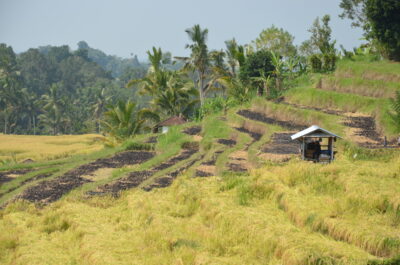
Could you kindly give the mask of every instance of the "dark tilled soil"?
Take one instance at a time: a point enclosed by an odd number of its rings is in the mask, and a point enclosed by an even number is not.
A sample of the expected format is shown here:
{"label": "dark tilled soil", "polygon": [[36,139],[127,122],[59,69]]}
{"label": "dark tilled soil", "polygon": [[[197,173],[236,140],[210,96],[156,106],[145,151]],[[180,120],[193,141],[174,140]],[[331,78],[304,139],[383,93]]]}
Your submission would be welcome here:
{"label": "dark tilled soil", "polygon": [[269,117],[264,114],[257,112],[249,110],[238,110],[237,114],[249,119],[262,122],[264,123],[278,125],[287,129],[292,130],[302,130],[306,128],[307,126],[299,124],[292,122],[278,120],[274,118]]}
{"label": "dark tilled soil", "polygon": [[263,135],[255,132],[253,132],[243,127],[239,127],[241,128],[234,128],[237,130],[244,133],[248,134],[256,141],[260,140],[262,136]]}
{"label": "dark tilled soil", "polygon": [[338,110],[334,110],[323,108],[313,107],[303,106],[291,103],[285,102],[280,102],[280,104],[283,104],[295,107],[295,108],[309,110],[313,110],[321,112],[332,115],[336,115],[341,116],[346,112]]}
{"label": "dark tilled soil", "polygon": [[299,152],[299,146],[297,142],[293,141],[292,141],[290,137],[293,133],[274,133],[272,137],[272,141],[265,146],[262,151],[266,153],[279,154],[298,154]]}
{"label": "dark tilled soil", "polygon": [[193,127],[189,127],[183,130],[183,133],[190,135],[196,135],[200,134],[202,128],[200,127],[202,126],[191,126]]}
{"label": "dark tilled soil", "polygon": [[17,170],[12,170],[0,172],[0,186],[4,183],[8,182],[14,179],[16,179],[8,175],[23,175],[27,173],[31,172],[35,169],[19,169]]}
{"label": "dark tilled soil", "polygon": [[98,194],[93,194],[93,192],[88,192],[89,195],[99,195],[100,193],[104,194],[107,193],[111,193],[115,196],[117,196],[120,191],[130,189],[136,187],[142,183],[144,181],[152,176],[155,172],[150,170],[148,170],[143,171],[138,171],[130,173],[127,177],[110,184],[106,184],[98,189],[102,192],[94,192]]}
{"label": "dark tilled soil", "polygon": [[242,166],[243,165],[233,163],[229,163],[228,166],[229,170],[230,170],[234,172],[247,172],[247,169]]}
{"label": "dark tilled soil", "polygon": [[1,197],[5,194],[13,191],[21,187],[27,183],[35,181],[46,178],[52,175],[52,173],[48,173],[44,174],[40,174],[33,177],[29,179],[27,179],[23,181],[17,186],[13,187],[9,189],[5,192],[4,193],[0,193],[0,197]]}
{"label": "dark tilled soil", "polygon": [[196,170],[195,176],[198,177],[209,177],[214,175],[211,173],[199,170]]}
{"label": "dark tilled soil", "polygon": [[236,141],[231,139],[218,139],[217,142],[221,144],[229,146],[233,146],[236,145]]}
{"label": "dark tilled soil", "polygon": [[[125,190],[139,186],[141,183],[151,177],[159,171],[166,169],[172,166],[181,161],[185,160],[189,158],[199,150],[197,149],[185,149],[180,154],[172,158],[149,170],[131,172],[127,177],[118,180],[112,183],[106,184],[104,186],[98,187],[98,191],[91,191],[86,194],[91,195],[99,195],[108,193],[112,193],[114,196],[118,196],[120,191]],[[170,173],[171,176],[174,173]],[[157,180],[154,182],[157,183]]]}
{"label": "dark tilled soil", "polygon": [[56,179],[47,181],[43,181],[34,186],[30,187],[21,194],[18,198],[21,199],[28,200],[34,202],[49,203],[60,199],[63,195],[67,193],[73,189],[91,181],[85,179],[78,176],[70,175],[65,175]]}
{"label": "dark tilled soil", "polygon": [[116,168],[128,165],[139,164],[153,157],[154,153],[150,152],[130,151],[122,152],[117,154],[112,157],[99,159],[93,162],[78,167],[67,172],[63,175],[54,179],[46,181],[43,181],[34,186],[28,188],[17,198],[19,198],[35,202],[49,203],[57,200],[70,191],[91,181],[80,176],[88,175],[101,168]]}
{"label": "dark tilled soil", "polygon": [[378,142],[382,142],[383,145],[383,140],[380,136],[376,129],[376,127],[375,120],[371,117],[348,117],[348,120],[343,123],[344,125],[349,127],[361,129],[359,133],[357,135],[366,137],[370,139]]}
{"label": "dark tilled soil", "polygon": [[[345,117],[348,119],[342,124],[348,127],[360,129],[362,130],[356,135],[365,137],[378,142],[381,144],[359,143],[359,145],[368,148],[378,148],[383,147],[383,138],[378,132],[376,128],[375,120],[372,116],[364,117],[357,117],[347,116],[344,111],[325,109],[323,108],[302,106],[285,102],[281,102],[281,104],[291,105],[297,108],[314,110],[333,115],[342,116],[340,117]],[[387,144],[392,145],[392,142]]]}
{"label": "dark tilled soil", "polygon": [[179,162],[187,159],[195,153],[198,151],[196,150],[184,150],[180,155],[176,156],[161,164],[153,168],[153,171],[157,171],[156,172],[170,167],[174,165]]}
{"label": "dark tilled soil", "polygon": [[150,191],[155,188],[162,188],[170,186],[173,182],[176,177],[189,168],[195,163],[200,160],[204,158],[204,155],[199,158],[194,160],[193,160],[187,164],[170,173],[166,176],[163,176],[158,178],[151,184],[147,186],[142,188],[142,189],[146,191]]}

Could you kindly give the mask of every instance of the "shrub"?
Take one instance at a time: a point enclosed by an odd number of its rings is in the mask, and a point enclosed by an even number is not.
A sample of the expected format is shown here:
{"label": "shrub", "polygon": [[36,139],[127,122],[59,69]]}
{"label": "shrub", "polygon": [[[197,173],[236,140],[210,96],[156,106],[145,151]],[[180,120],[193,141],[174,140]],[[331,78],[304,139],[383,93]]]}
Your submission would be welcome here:
{"label": "shrub", "polygon": [[142,143],[140,143],[132,141],[126,141],[123,145],[124,150],[142,150],[147,151],[154,150],[155,148],[154,144]]}
{"label": "shrub", "polygon": [[323,67],[325,71],[334,71],[336,67],[336,62],[337,58],[335,54],[331,53],[332,54],[324,54],[323,57],[324,64]]}
{"label": "shrub", "polygon": [[393,111],[394,112],[390,115],[396,126],[398,131],[400,131],[400,90],[395,92],[397,93],[396,94],[395,98],[391,99],[391,106]]}
{"label": "shrub", "polygon": [[205,100],[203,105],[198,109],[195,115],[195,119],[199,121],[203,119],[205,117],[211,114],[214,114],[222,111],[226,111],[229,108],[235,105],[235,104],[232,100],[219,96],[220,97],[208,98]]}
{"label": "shrub", "polygon": [[317,73],[322,71],[322,62],[319,55],[315,54],[310,57],[310,63],[312,71]]}

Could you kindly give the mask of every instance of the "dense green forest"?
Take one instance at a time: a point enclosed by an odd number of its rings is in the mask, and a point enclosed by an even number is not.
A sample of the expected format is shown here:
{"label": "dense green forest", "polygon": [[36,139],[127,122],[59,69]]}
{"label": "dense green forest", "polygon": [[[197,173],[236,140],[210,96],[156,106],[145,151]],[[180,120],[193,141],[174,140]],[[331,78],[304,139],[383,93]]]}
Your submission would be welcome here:
{"label": "dense green forest", "polygon": [[[189,57],[178,57],[154,47],[148,53],[148,62],[140,63],[136,57],[126,59],[108,55],[97,49],[92,48],[84,41],[79,42],[77,51],[67,46],[47,46],[36,48],[17,54],[6,44],[0,44],[0,129],[5,134],[74,134],[96,132],[105,132],[122,139],[136,133],[150,130],[157,121],[175,115],[189,119],[200,119],[209,112],[226,109],[233,105],[249,101],[254,95],[272,99],[280,97],[284,91],[296,85],[310,73],[330,72],[335,70],[337,60],[344,59],[352,60],[355,56],[364,55],[370,60],[392,59],[399,60],[399,37],[396,29],[399,25],[396,15],[400,8],[398,1],[388,0],[344,0],[340,3],[343,10],[342,18],[352,18],[354,26],[362,27],[365,33],[366,43],[349,52],[332,39],[329,14],[316,19],[309,29],[310,38],[298,46],[294,45],[294,36],[285,30],[274,25],[262,31],[256,39],[247,44],[238,44],[234,38],[225,42],[226,48],[210,51],[207,45],[208,30],[197,25],[187,29]],[[399,112],[399,99],[393,99],[394,112]],[[394,114],[397,120],[400,114]]]}
{"label": "dense green forest", "polygon": [[36,134],[81,133],[98,131],[99,120],[107,104],[113,104],[119,100],[129,98],[133,99],[135,95],[134,90],[124,88],[127,81],[136,78],[141,78],[146,74],[147,64],[141,64],[135,59],[129,60],[107,55],[80,42],[79,49],[73,51],[66,45],[57,47],[49,46],[34,48],[16,55],[12,48],[4,44],[0,44],[1,72],[2,76],[1,81],[1,127],[3,133],[24,134]]}

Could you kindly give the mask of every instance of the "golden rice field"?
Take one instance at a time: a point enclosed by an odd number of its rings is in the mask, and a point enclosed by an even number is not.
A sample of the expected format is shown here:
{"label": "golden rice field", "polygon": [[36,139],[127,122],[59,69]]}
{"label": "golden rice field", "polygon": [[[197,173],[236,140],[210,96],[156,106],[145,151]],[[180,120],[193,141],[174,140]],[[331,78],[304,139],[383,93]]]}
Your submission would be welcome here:
{"label": "golden rice field", "polygon": [[0,134],[0,161],[5,160],[20,162],[29,159],[37,161],[49,160],[67,157],[76,154],[85,154],[102,149],[103,148],[102,137],[101,135],[92,134],[78,135],[43,136],[21,135],[8,135]]}
{"label": "golden rice field", "polygon": [[171,187],[145,192],[139,189],[128,190],[121,198],[99,197],[88,199],[78,190],[64,199],[42,209],[36,209],[32,204],[20,203],[11,205],[0,214],[0,264],[7,264],[177,264],[276,264],[295,265],[318,264],[366,264],[370,261],[396,257],[400,252],[400,196],[398,192],[400,181],[400,157],[395,155],[381,161],[365,160],[355,160],[343,155],[336,162],[329,165],[318,165],[295,159],[285,165],[269,165],[253,171],[249,175],[202,178],[179,177]]}

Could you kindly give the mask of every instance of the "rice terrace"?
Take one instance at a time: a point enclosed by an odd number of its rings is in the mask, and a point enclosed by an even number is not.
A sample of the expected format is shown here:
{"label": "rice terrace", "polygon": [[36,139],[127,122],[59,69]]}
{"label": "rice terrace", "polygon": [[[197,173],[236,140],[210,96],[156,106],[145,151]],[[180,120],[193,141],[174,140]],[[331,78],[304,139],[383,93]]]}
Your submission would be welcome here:
{"label": "rice terrace", "polygon": [[[128,58],[111,55],[80,41],[76,50],[67,45],[50,45],[24,49],[5,29],[0,44],[0,264],[20,265],[65,264],[249,264],[306,265],[400,265],[400,2],[396,0],[338,0],[328,4],[337,13],[326,15],[303,9],[308,14],[318,18],[309,22],[303,42],[294,42],[294,36],[285,29],[273,25],[273,17],[264,20],[263,30],[245,43],[234,38],[222,42],[222,47],[214,47],[211,22],[209,29],[198,24],[180,29],[186,41],[181,46],[187,48],[173,54],[157,47],[148,48],[143,61],[133,54]],[[344,47],[337,38],[336,26],[346,34],[357,32],[364,38]],[[93,19],[116,8],[107,4],[91,15]],[[246,27],[235,24],[233,31],[242,37]],[[16,16],[15,3],[2,5]],[[22,31],[18,24],[5,23],[17,32]],[[169,3],[164,9],[177,8],[176,3]],[[19,11],[25,14],[24,5],[18,4]],[[65,19],[63,11],[57,10],[60,19]],[[260,14],[252,6],[249,13]],[[127,10],[134,4],[123,3]],[[130,45],[139,50],[141,43]],[[339,22],[348,24],[346,29]]]}

